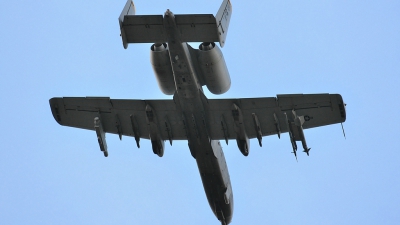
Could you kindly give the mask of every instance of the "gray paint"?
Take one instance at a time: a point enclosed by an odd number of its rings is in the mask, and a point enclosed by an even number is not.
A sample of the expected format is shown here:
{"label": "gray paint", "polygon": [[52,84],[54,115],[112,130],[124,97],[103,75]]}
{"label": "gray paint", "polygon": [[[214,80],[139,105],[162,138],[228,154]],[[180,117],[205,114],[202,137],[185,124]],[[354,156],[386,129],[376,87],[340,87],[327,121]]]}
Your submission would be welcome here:
{"label": "gray paint", "polygon": [[152,44],[150,51],[150,61],[160,89],[164,94],[169,95],[173,95],[175,92],[175,85],[174,78],[168,51],[166,42],[161,44]]}
{"label": "gray paint", "polygon": [[[204,77],[203,60],[197,60],[199,50],[195,50],[188,45],[187,41],[199,41],[211,42],[219,40],[222,47],[224,45],[232,9],[229,0],[224,1],[214,21],[210,19],[210,15],[181,15],[175,16],[168,9],[164,16],[133,16],[135,12],[133,3],[129,0],[119,18],[123,44],[126,49],[129,43],[155,42],[159,44],[166,41],[167,45],[151,46],[154,53],[151,60],[161,90],[166,94],[174,93],[173,100],[122,100],[99,97],[78,98],[74,97],[54,98],[50,99],[50,105],[54,118],[60,125],[95,130],[99,145],[105,156],[108,156],[105,134],[110,133],[134,137],[139,148],[141,138],[151,140],[154,153],[161,157],[164,152],[164,141],[187,140],[190,151],[196,161],[210,207],[222,224],[230,223],[233,213],[233,193],[225,158],[219,140],[236,140],[243,154],[247,156],[249,148],[249,139],[257,137],[261,146],[262,137],[289,132],[293,146],[300,140],[307,149],[303,129],[344,122],[347,117],[342,97],[337,94],[312,94],[280,95],[276,97],[237,99],[207,99],[202,90],[203,85],[209,84],[211,77]],[[214,86],[229,87],[230,79],[224,62],[213,74],[217,76]],[[220,49],[216,61],[220,62],[223,58]],[[197,23],[194,27],[189,24]],[[294,146],[294,153],[298,150]],[[157,51],[157,46],[162,48]],[[191,35],[199,33],[203,35]],[[171,73],[165,71],[169,69]]]}
{"label": "gray paint", "polygon": [[209,91],[214,94],[222,94],[228,91],[231,85],[231,81],[229,73],[222,53],[219,47],[215,45],[212,41],[211,43],[207,42],[208,43],[203,43],[199,46],[199,50],[196,50],[198,64],[201,70],[201,74]]}
{"label": "gray paint", "polygon": [[178,111],[182,113],[187,131],[187,138],[189,147],[196,160],[208,201],[213,212],[221,222],[227,224],[231,221],[233,212],[233,194],[230,195],[228,201],[225,201],[225,194],[227,189],[231,189],[231,184],[224,156],[219,141],[211,140],[208,134],[208,130],[202,121],[205,120],[205,109],[202,100],[202,88],[191,60],[188,45],[182,41],[179,29],[177,28],[174,14],[168,9],[164,16],[164,25],[175,83],[176,91],[174,98],[178,107]]}

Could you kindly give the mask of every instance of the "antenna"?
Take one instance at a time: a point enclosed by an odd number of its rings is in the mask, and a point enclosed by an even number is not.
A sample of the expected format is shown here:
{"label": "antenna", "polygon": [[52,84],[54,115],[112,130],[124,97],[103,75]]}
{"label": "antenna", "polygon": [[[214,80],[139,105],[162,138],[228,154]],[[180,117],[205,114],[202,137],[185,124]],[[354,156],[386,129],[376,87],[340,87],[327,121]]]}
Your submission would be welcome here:
{"label": "antenna", "polygon": [[341,125],[344,137],[346,139],[345,131],[344,130],[343,123],[341,123]]}

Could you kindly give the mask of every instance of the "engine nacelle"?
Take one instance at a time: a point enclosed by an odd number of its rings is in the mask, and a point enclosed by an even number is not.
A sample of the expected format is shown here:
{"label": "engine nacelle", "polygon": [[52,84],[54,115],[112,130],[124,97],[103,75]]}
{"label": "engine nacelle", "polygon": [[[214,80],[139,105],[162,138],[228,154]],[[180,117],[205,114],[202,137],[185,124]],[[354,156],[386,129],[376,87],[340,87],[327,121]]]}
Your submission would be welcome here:
{"label": "engine nacelle", "polygon": [[173,72],[166,43],[156,43],[151,46],[150,58],[153,70],[157,80],[160,89],[164,94],[169,95],[173,95],[175,91],[175,83],[173,75]]}
{"label": "engine nacelle", "polygon": [[198,61],[204,80],[209,91],[214,94],[222,94],[228,91],[231,85],[231,81],[229,73],[222,53],[218,46],[217,46],[212,42],[205,42],[200,44],[198,54]]}

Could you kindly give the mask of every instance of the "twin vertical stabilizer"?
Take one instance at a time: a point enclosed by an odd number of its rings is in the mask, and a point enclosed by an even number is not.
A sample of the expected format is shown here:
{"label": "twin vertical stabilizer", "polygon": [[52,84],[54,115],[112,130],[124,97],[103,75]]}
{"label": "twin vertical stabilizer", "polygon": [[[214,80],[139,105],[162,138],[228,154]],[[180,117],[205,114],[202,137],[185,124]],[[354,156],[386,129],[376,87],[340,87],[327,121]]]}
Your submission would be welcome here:
{"label": "twin vertical stabilizer", "polygon": [[134,15],[135,15],[135,8],[134,4],[132,0],[128,0],[126,4],[123,9],[119,18],[119,22],[121,30],[121,35],[123,43],[124,48],[126,49],[128,44],[126,38],[125,30],[123,29],[122,29],[124,18],[125,16]]}
{"label": "twin vertical stabilizer", "polygon": [[220,46],[222,47],[224,46],[228,30],[230,20],[232,12],[232,4],[231,6],[230,0],[224,0],[216,16],[216,17],[219,39]]}

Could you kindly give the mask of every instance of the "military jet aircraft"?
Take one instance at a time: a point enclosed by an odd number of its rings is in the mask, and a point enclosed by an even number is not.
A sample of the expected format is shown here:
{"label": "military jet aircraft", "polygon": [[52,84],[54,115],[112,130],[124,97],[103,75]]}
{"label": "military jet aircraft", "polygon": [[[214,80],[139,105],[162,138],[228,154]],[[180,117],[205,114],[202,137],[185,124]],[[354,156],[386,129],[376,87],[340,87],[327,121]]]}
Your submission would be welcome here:
{"label": "military jet aircraft", "polygon": [[[155,43],[151,46],[150,55],[151,63],[160,89],[164,94],[173,96],[172,100],[125,100],[100,97],[67,97],[50,99],[50,107],[55,120],[61,125],[91,130],[95,131],[100,148],[106,158],[108,154],[106,133],[118,134],[120,139],[124,136],[133,136],[139,149],[141,138],[151,140],[153,153],[162,158],[164,151],[164,141],[171,143],[176,140],[187,140],[190,152],[197,164],[209,204],[214,214],[222,224],[230,224],[233,213],[233,194],[229,175],[223,151],[219,140],[235,140],[239,149],[244,156],[249,156],[250,144],[249,139],[256,138],[261,147],[263,136],[276,135],[280,138],[281,133],[288,132],[295,156],[297,149],[296,141],[302,141],[304,152],[309,153],[303,130],[320,126],[344,122],[346,118],[345,104],[340,94],[299,94],[277,95],[277,97],[225,99],[208,99],[202,91],[205,85],[212,94],[223,94],[229,90],[231,83],[230,76],[221,51],[215,42],[219,42],[220,46],[224,46],[232,13],[232,6],[230,0],[224,0],[217,14],[174,15],[169,9],[162,15],[135,15],[135,7],[132,0],[128,0],[119,18],[123,47],[127,48],[129,43]],[[191,47],[187,42],[202,42],[197,49]]]}

